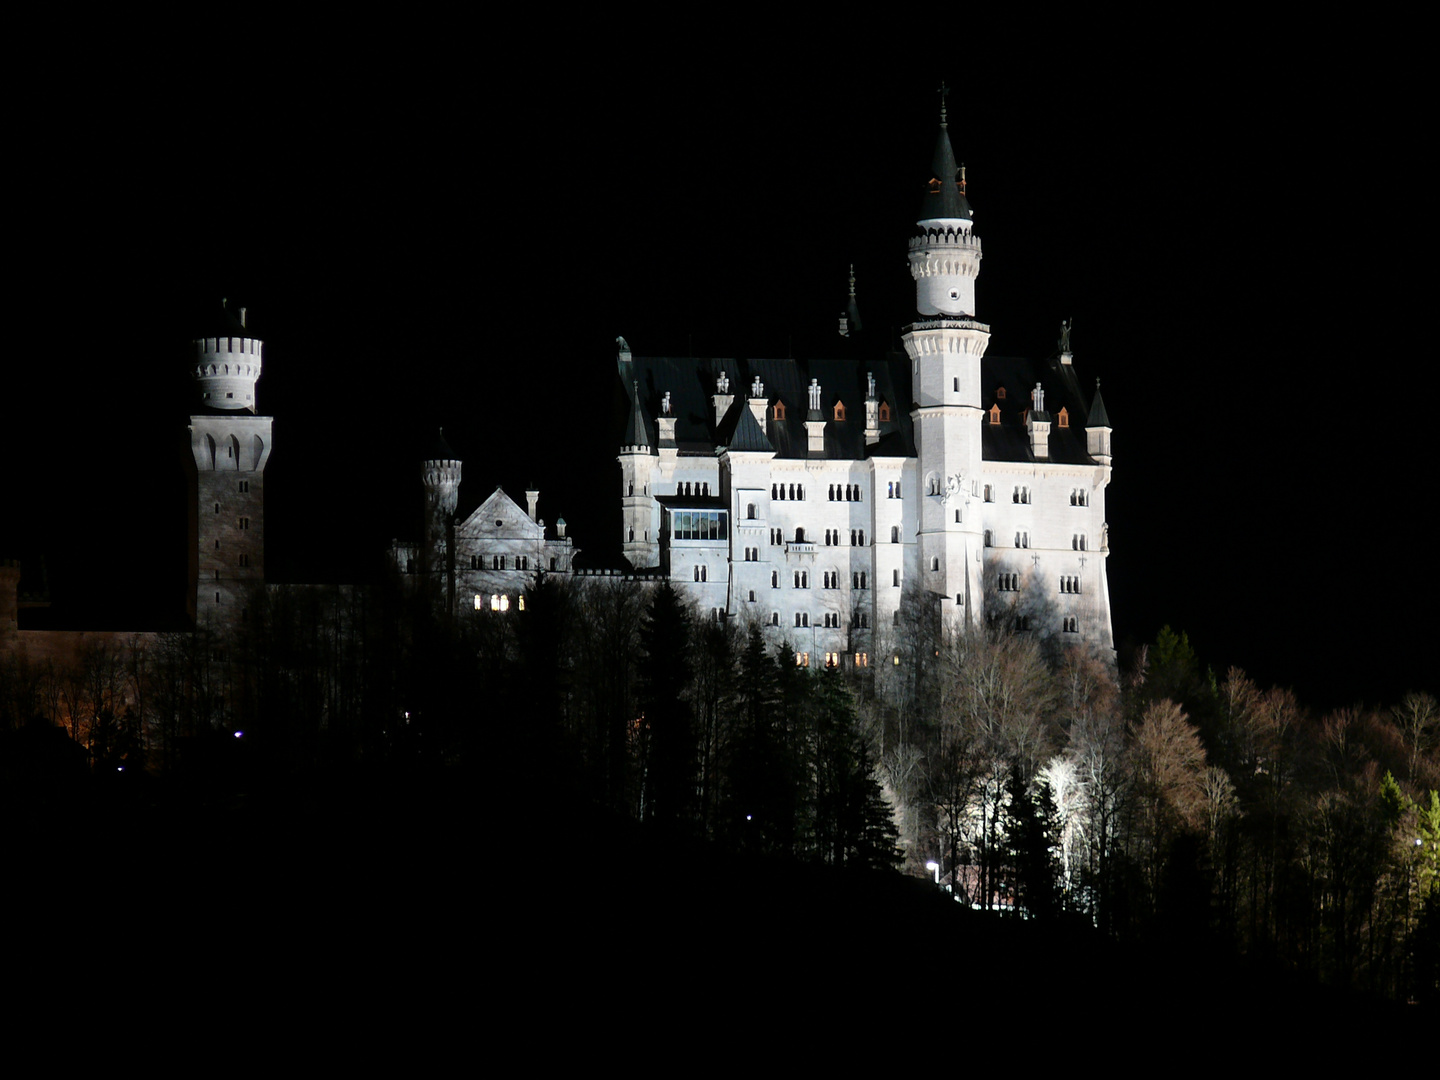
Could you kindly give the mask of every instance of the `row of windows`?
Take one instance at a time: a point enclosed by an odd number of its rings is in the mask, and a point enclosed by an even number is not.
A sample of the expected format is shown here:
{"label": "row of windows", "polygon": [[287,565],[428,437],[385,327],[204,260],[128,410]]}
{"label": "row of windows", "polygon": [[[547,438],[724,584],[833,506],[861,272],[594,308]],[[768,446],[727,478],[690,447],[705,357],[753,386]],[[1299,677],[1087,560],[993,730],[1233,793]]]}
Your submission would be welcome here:
{"label": "row of windows", "polygon": [[1080,580],[1078,576],[1060,576],[1060,589],[1061,593],[1072,594],[1078,594],[1080,591]]}
{"label": "row of windows", "polygon": [[[1016,486],[1012,492],[1012,502],[1018,504],[1032,504],[1032,492],[1027,486]],[[1070,505],[1084,507],[1090,506],[1089,493],[1086,489],[1072,489],[1070,496]],[[986,484],[983,489],[983,501],[989,503],[995,501],[994,485]]]}
{"label": "row of windows", "polygon": [[[510,597],[505,594],[492,594],[488,600],[488,606],[491,611],[504,612],[510,610],[511,604]],[[475,594],[473,604],[476,611],[484,610],[487,605],[486,598],[479,594]],[[515,606],[518,611],[525,611],[525,597],[522,593],[516,597]]]}
{"label": "row of windows", "polygon": [[1019,587],[1019,577],[1018,573],[1002,573],[997,576],[996,582],[998,591],[1018,591]]}
{"label": "row of windows", "polygon": [[[839,613],[824,613],[822,617],[824,625],[820,628],[831,629],[842,629],[841,617]],[[794,612],[794,628],[810,628],[810,617],[808,612]],[[856,613],[853,620],[852,625],[857,628],[869,629],[868,615],[863,613]],[[780,612],[776,611],[771,613],[770,622],[771,627],[779,627],[781,623]]]}
{"label": "row of windows", "polygon": [[[708,497],[711,493],[709,482],[700,482],[696,483],[688,482],[676,482],[676,496],[693,496]],[[629,493],[633,495],[633,484],[631,484]]]}
{"label": "row of windows", "polygon": [[887,485],[887,497],[893,499],[902,499],[902,484],[899,482],[889,482]]}
{"label": "row of windows", "polygon": [[726,513],[722,511],[676,511],[672,516],[673,539],[678,540],[723,540],[728,538]]}
{"label": "row of windows", "polygon": [[[504,570],[512,568],[509,563],[509,558],[505,555],[492,555],[491,560],[491,570]],[[513,561],[513,569],[520,570],[529,570],[529,564],[528,556],[516,556]],[[472,554],[470,558],[470,570],[483,570],[483,556]],[[552,559],[552,570],[556,561]]]}
{"label": "row of windows", "polygon": [[829,501],[862,501],[862,488],[858,485],[840,485],[832,484],[829,488]]}
{"label": "row of windows", "polygon": [[772,484],[771,498],[775,501],[796,500],[804,500],[805,496],[803,484],[792,484],[788,484],[788,490],[786,484]]}

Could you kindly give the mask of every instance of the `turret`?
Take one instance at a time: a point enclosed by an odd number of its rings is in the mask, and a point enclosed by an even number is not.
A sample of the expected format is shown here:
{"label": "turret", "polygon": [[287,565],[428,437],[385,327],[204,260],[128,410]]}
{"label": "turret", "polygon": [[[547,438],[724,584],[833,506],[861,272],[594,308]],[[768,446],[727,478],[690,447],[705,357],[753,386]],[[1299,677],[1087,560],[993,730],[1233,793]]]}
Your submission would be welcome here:
{"label": "turret", "polygon": [[909,261],[917,292],[917,310],[921,316],[975,315],[975,283],[982,255],[980,241],[973,231],[973,213],[967,199],[964,166],[957,167],[951,142],[942,98],[941,121],[929,185],[917,223],[918,232],[909,244]]}
{"label": "turret", "polygon": [[1086,429],[1087,451],[1099,464],[1108,467],[1112,464],[1111,451],[1111,429],[1106,410],[1100,392],[1100,382],[1097,377],[1095,394],[1092,400],[1087,419]]}
{"label": "turret", "polygon": [[917,320],[907,328],[902,340],[912,363],[913,412],[918,476],[924,478],[925,494],[918,508],[918,561],[923,589],[942,598],[943,614],[972,612],[968,597],[981,596],[982,534],[979,515],[965,512],[965,503],[978,496],[977,482],[982,466],[981,427],[981,363],[989,341],[989,327],[975,318],[974,284],[981,257],[979,239],[973,234],[973,214],[966,194],[964,172],[956,164],[942,95],[940,127],[928,186],[908,255],[916,286]]}
{"label": "turret", "polygon": [[246,308],[241,307],[235,312],[230,311],[226,301],[222,300],[220,317],[214,329],[215,335],[201,338],[193,342],[195,361],[194,375],[199,386],[202,405],[214,409],[256,411],[255,385],[261,373],[263,343],[248,333]]}

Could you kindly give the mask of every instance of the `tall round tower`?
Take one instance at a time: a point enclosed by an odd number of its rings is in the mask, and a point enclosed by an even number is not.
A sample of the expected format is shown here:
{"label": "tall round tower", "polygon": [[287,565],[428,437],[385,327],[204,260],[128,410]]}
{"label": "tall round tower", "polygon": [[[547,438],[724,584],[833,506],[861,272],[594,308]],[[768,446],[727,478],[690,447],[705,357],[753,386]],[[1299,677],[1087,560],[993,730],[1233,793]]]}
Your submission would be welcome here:
{"label": "tall round tower", "polygon": [[441,428],[428,451],[422,466],[422,478],[425,490],[425,511],[421,571],[428,574],[443,590],[446,610],[453,612],[455,591],[455,553],[454,532],[462,465],[460,460],[445,440]]}
{"label": "tall round tower", "polygon": [[920,507],[914,574],[921,589],[941,596],[943,611],[977,619],[982,595],[983,528],[979,513],[982,448],[981,364],[989,339],[989,327],[975,318],[975,284],[981,258],[980,240],[974,231],[963,168],[957,167],[942,96],[940,124],[931,177],[909,249],[911,271],[916,284],[917,321],[908,327],[902,339],[911,362]]}
{"label": "tall round tower", "polygon": [[190,418],[191,455],[186,463],[191,485],[188,611],[197,624],[223,631],[236,626],[251,590],[264,582],[263,472],[271,449],[272,419],[256,415],[256,384],[261,372],[263,343],[248,330],[245,308],[231,310],[224,300],[202,336],[193,341],[192,370],[200,395],[200,413]]}

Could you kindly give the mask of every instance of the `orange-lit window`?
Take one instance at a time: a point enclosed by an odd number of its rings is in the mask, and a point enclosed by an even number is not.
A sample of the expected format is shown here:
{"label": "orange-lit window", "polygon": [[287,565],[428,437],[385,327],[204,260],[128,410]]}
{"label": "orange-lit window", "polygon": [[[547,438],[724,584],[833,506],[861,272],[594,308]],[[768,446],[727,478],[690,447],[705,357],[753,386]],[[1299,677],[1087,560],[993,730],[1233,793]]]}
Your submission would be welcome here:
{"label": "orange-lit window", "polygon": [[786,412],[783,402],[777,401],[773,410],[773,419],[777,421],[782,421],[786,419]]}
{"label": "orange-lit window", "polygon": [[997,405],[993,405],[989,412],[989,423],[992,425],[1000,425],[1000,410],[997,403]]}
{"label": "orange-lit window", "polygon": [[1068,410],[1062,407],[1057,416],[1058,428],[1069,428],[1069,419]]}
{"label": "orange-lit window", "polygon": [[846,411],[842,402],[837,401],[836,405],[834,407],[834,421],[844,421],[846,418]]}

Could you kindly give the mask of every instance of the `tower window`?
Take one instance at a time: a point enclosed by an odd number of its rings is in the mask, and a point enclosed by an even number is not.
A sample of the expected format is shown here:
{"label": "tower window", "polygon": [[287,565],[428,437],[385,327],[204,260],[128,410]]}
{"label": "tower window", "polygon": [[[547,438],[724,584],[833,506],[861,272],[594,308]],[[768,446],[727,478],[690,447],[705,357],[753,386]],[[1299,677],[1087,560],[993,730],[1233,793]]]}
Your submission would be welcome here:
{"label": "tower window", "polygon": [[882,422],[888,422],[891,418],[891,412],[888,403],[881,401],[879,408],[879,420]]}
{"label": "tower window", "polygon": [[896,569],[892,571],[892,587],[900,587],[900,569]]}
{"label": "tower window", "polygon": [[1057,416],[1058,427],[1062,429],[1069,429],[1069,415],[1067,409],[1062,407]]}
{"label": "tower window", "polygon": [[240,517],[238,524],[238,528],[242,530],[247,530],[250,525],[250,519],[247,517]]}
{"label": "tower window", "polygon": [[993,426],[998,426],[1001,422],[999,405],[997,404],[992,406],[989,412],[989,423]]}
{"label": "tower window", "polygon": [[846,411],[842,402],[837,401],[834,407],[834,421],[845,421],[846,417]]}
{"label": "tower window", "polygon": [[783,402],[777,400],[773,409],[773,419],[777,421],[784,421],[786,418],[786,411]]}
{"label": "tower window", "polygon": [[238,489],[240,493],[249,493],[249,480],[242,480],[238,482]]}

